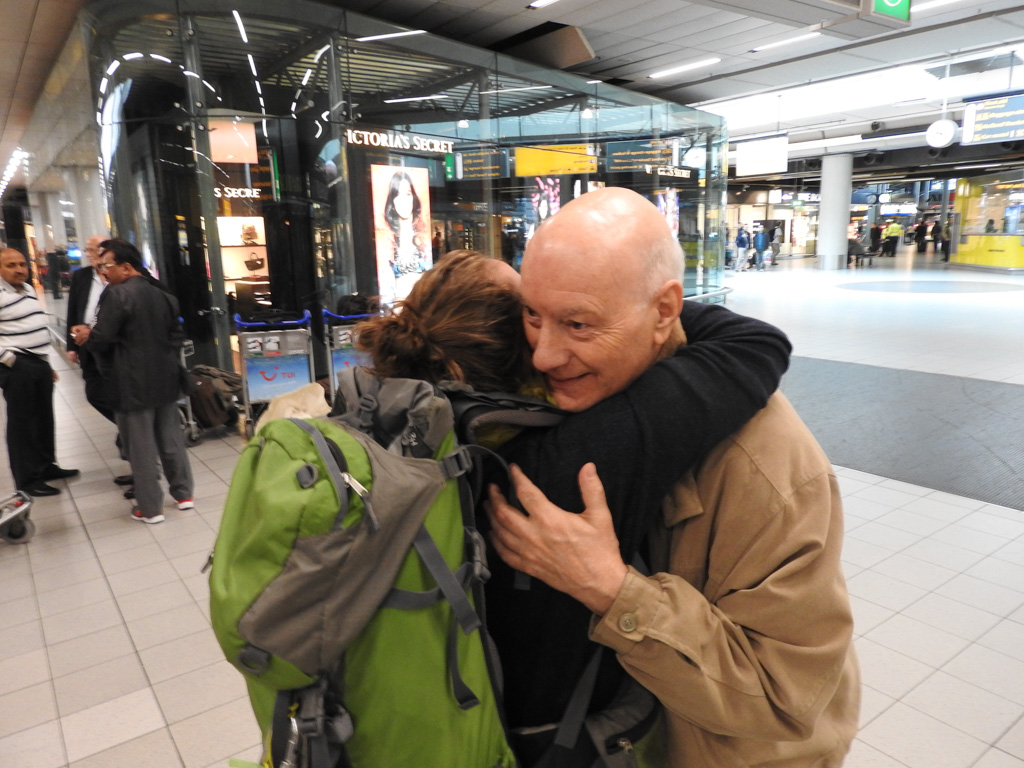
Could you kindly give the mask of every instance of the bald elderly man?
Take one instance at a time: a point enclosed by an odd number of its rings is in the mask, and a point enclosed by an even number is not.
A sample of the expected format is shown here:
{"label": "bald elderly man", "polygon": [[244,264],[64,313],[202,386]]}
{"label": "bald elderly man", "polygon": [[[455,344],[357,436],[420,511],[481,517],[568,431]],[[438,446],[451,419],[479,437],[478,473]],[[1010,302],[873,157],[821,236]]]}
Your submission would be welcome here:
{"label": "bald elderly man", "polygon": [[[569,636],[583,654],[600,644],[614,652],[623,669],[661,702],[659,722],[645,742],[661,740],[666,753],[645,763],[680,768],[721,768],[725,766],[839,767],[855,734],[859,707],[859,673],[852,645],[852,615],[840,561],[843,527],[839,490],[829,461],[783,395],[777,392],[749,423],[714,449],[699,468],[681,477],[649,530],[646,549],[653,575],[647,576],[623,561],[599,478],[586,466],[579,477],[586,510],[577,516],[552,505],[528,479],[530,466],[514,472],[518,496],[529,517],[508,505],[496,488],[490,488],[491,539],[500,557],[511,566],[578,600],[593,613],[588,642]],[[526,249],[522,269],[523,317],[535,364],[560,408],[581,412],[626,387],[654,362],[671,353],[682,307],[682,252],[656,207],[640,195],[619,187],[587,193],[565,206],[538,230]],[[511,723],[525,730],[545,728],[546,722]]]}

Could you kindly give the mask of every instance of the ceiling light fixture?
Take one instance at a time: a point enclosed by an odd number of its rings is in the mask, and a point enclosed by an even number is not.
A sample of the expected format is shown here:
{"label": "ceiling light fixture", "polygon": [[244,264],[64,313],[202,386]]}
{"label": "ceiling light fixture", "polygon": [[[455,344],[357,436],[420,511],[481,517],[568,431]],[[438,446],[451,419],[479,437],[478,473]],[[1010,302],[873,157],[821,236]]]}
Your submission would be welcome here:
{"label": "ceiling light fixture", "polygon": [[501,88],[479,92],[482,94],[491,94],[512,92],[545,89],[555,87],[551,85],[543,85],[541,86],[520,87],[510,88]]}
{"label": "ceiling light fixture", "polygon": [[356,42],[363,42],[402,37],[422,34],[426,34],[426,30],[411,30],[407,31],[399,32],[356,38]]}
{"label": "ceiling light fixture", "polygon": [[465,119],[462,119],[458,121],[457,126],[459,128],[469,128],[469,121]]}
{"label": "ceiling light fixture", "polygon": [[122,58],[126,61],[141,58],[145,55],[140,52],[133,52],[129,53],[123,55]]}
{"label": "ceiling light fixture", "polygon": [[405,102],[428,100],[432,100],[446,98],[446,94],[435,94],[433,95],[415,97],[406,97],[391,99],[386,99],[382,101],[387,104]]}
{"label": "ceiling light fixture", "polygon": [[593,111],[589,106],[581,111],[581,119],[593,119]]}
{"label": "ceiling light fixture", "polygon": [[821,32],[813,32],[810,33],[764,45],[750,50],[751,53],[756,53],[773,48],[791,44],[820,36]]}
{"label": "ceiling light fixture", "polygon": [[527,6],[527,9],[539,9],[553,4],[559,0],[535,0]]}
{"label": "ceiling light fixture", "polygon": [[237,24],[241,38],[244,43],[248,44],[247,35],[241,18],[237,10],[231,10]]}
{"label": "ceiling light fixture", "polygon": [[931,9],[959,2],[962,0],[930,0],[929,2],[925,2],[918,5],[912,5],[911,10],[912,14]]}
{"label": "ceiling light fixture", "polygon": [[150,52],[149,56],[154,59],[161,61],[165,63],[172,63],[171,59],[168,58],[159,54],[151,53]]}
{"label": "ceiling light fixture", "polygon": [[656,79],[672,75],[686,71],[713,65],[720,62],[722,58],[716,57],[710,58],[653,73],[648,76],[649,79]]}
{"label": "ceiling light fixture", "polygon": [[586,84],[598,84],[603,82],[604,81],[600,80],[594,79],[596,80],[590,80],[586,81]]}
{"label": "ceiling light fixture", "polygon": [[258,75],[254,59],[252,54],[247,54],[247,56],[253,76],[258,78]]}

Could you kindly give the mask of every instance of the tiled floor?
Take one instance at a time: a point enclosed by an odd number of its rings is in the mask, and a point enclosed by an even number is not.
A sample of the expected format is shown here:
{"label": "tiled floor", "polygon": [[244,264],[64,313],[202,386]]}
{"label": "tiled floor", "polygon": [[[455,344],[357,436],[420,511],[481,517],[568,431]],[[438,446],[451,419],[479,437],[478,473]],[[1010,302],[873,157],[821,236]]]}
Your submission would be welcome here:
{"label": "tiled floor", "polygon": [[[239,676],[222,659],[208,624],[206,580],[199,570],[211,546],[240,438],[211,439],[190,450],[197,482],[197,510],[181,513],[167,506],[167,523],[147,527],[133,521],[111,478],[128,469],[115,456],[112,427],[86,405],[78,375],[63,363],[56,401],[60,462],[83,470],[58,497],[37,499],[33,511],[38,533],[28,546],[0,545],[0,765],[4,768],[203,768],[259,759],[258,737]],[[846,764],[850,768],[1024,768],[1024,513],[840,468],[848,531],[844,557],[857,620],[856,631],[865,684],[862,731]],[[768,273],[730,275],[730,307],[779,323],[794,338],[796,354],[1024,383],[1024,293],[899,293],[843,289],[848,282],[956,280],[1024,288],[1024,278],[944,270],[912,269],[908,255],[856,272],[821,273],[806,262],[786,262]],[[5,453],[0,458],[0,488],[11,487]]]}

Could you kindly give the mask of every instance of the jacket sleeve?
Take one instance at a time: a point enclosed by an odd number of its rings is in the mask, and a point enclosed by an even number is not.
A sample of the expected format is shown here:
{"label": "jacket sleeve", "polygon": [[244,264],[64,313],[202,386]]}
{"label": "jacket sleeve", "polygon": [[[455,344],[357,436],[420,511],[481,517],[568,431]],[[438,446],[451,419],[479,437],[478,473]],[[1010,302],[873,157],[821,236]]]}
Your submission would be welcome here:
{"label": "jacket sleeve", "polygon": [[119,285],[111,285],[104,291],[101,301],[96,323],[91,330],[86,345],[91,353],[102,354],[109,352],[115,345],[120,334],[121,328],[127,317],[126,293],[124,288]]}
{"label": "jacket sleeve", "polygon": [[[709,553],[693,554],[691,560],[707,559],[707,575],[701,591],[680,574],[663,572],[646,577],[632,569],[610,611],[592,620],[591,638],[613,649],[627,672],[658,697],[669,713],[713,735],[771,741],[800,741],[810,737],[818,720],[840,683],[852,633],[852,619],[839,564],[842,528],[838,489],[830,473],[823,471],[800,485],[789,498],[780,498],[762,477],[758,484],[738,482],[714,500],[688,480],[680,484],[675,503],[714,517],[716,526]],[[672,554],[672,570],[687,571],[686,551]],[[741,467],[722,467],[723,476],[736,478]],[[673,532],[673,546],[684,547]],[[701,577],[688,572],[691,581]]]}
{"label": "jacket sleeve", "polygon": [[511,441],[501,453],[520,466],[554,504],[571,511],[583,511],[576,477],[583,464],[593,460],[604,486],[624,555],[630,559],[651,517],[674,483],[719,442],[737,430],[765,405],[787,369],[791,347],[784,333],[772,325],[734,313],[722,306],[685,302],[681,318],[689,341],[672,356],[654,365],[624,391],[583,412],[568,416],[559,426],[544,431],[532,430]]}
{"label": "jacket sleeve", "polygon": [[[66,349],[70,352],[77,351],[79,347],[72,336],[71,328],[82,322],[81,316],[84,309],[81,295],[83,291],[81,284],[86,273],[84,269],[79,269],[73,273],[68,292],[68,299],[66,319]],[[86,290],[86,296],[88,296],[88,290]]]}

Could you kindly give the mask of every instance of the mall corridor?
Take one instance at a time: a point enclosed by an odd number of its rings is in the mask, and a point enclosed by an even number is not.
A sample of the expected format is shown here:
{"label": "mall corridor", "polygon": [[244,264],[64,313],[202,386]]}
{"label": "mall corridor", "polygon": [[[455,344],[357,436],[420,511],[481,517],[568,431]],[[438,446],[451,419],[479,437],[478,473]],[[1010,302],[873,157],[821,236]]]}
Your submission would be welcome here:
{"label": "mall corridor", "polygon": [[[63,494],[35,501],[36,538],[25,546],[0,545],[0,764],[4,768],[222,768],[259,760],[258,736],[240,677],[222,658],[209,625],[206,578],[200,571],[212,544],[234,464],[244,441],[237,435],[213,433],[191,450],[198,508],[182,513],[167,505],[165,524],[145,526],[128,519],[129,506],[111,480],[128,469],[115,454],[113,428],[87,405],[78,373],[56,355],[61,376],[56,395],[58,460],[83,474],[61,486]],[[847,768],[1024,768],[1024,511],[926,485],[837,465],[846,513],[845,565],[856,618],[857,645],[863,670],[862,730],[846,763]],[[947,390],[974,379],[1024,391],[1024,277],[954,270],[926,258],[916,263],[903,251],[894,259],[876,259],[873,268],[819,272],[810,259],[785,261],[764,273],[728,274],[729,307],[782,326],[795,344],[794,374],[813,360],[926,374]],[[842,407],[886,402],[878,389],[855,388],[826,393]],[[990,451],[990,461],[1004,469],[1000,483],[1024,484],[1020,457]],[[914,452],[957,462],[941,439],[921,439]],[[11,487],[5,454],[0,462],[0,488]],[[798,411],[814,399],[805,393],[793,398]],[[896,422],[903,414],[882,412],[878,420]],[[988,419],[980,402],[967,411]],[[1019,412],[1004,430],[1021,428]],[[972,432],[970,417],[953,427]]]}

